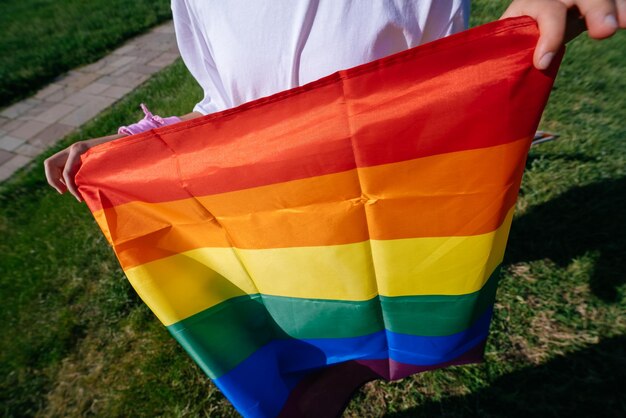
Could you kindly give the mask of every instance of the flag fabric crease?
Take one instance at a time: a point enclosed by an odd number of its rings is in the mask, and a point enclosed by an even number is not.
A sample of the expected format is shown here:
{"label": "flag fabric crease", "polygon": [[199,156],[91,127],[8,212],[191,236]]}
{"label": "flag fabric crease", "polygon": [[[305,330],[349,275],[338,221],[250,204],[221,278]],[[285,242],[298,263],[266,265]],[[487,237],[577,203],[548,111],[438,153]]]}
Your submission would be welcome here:
{"label": "flag fabric crease", "polygon": [[489,327],[498,278],[526,157],[556,74],[558,63],[542,73],[532,67],[532,55],[539,35],[534,21],[526,17],[498,21],[323,78],[318,81],[225,111],[102,144],[86,152],[76,179],[79,189],[137,293],[244,417],[317,416],[341,410],[359,385],[376,378],[395,379],[444,366],[481,361]]}

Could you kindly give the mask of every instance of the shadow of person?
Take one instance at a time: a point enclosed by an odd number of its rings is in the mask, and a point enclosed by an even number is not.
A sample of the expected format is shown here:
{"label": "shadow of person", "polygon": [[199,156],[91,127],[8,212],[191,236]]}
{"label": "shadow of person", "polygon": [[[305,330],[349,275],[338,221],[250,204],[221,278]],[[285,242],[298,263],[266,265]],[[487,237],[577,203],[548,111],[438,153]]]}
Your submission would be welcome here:
{"label": "shadow of person", "polygon": [[593,294],[608,302],[617,302],[617,288],[626,281],[626,258],[624,254],[626,250],[626,176],[572,189],[546,203],[530,209],[527,213],[514,220],[504,261],[504,265],[549,258],[563,268],[575,258],[589,252],[598,257],[590,282],[590,287]]}
{"label": "shadow of person", "polygon": [[619,336],[602,340],[597,344],[552,360],[542,365],[529,367],[503,376],[497,379],[488,387],[470,394],[450,397],[437,401],[431,401],[417,407],[396,413],[385,414],[386,418],[425,417],[465,417],[469,416],[514,418],[521,417],[626,417],[626,399],[623,393],[623,384],[626,380],[626,336]]}
{"label": "shadow of person", "polygon": [[557,152],[549,153],[551,152],[543,152],[540,154],[532,152],[532,147],[531,151],[528,156],[525,164],[527,168],[532,166],[533,162],[537,160],[559,161],[563,161],[581,163],[592,163],[598,161],[598,157],[581,152],[570,152],[566,154],[565,153]]}

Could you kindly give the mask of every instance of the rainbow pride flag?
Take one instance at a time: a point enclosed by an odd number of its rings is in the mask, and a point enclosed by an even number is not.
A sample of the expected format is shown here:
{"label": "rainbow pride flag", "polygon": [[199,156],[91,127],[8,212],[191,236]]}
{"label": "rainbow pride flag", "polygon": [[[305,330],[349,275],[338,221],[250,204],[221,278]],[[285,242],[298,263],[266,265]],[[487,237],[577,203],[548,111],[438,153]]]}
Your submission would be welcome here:
{"label": "rainbow pride flag", "polygon": [[244,417],[323,416],[339,413],[357,387],[374,378],[398,379],[417,372],[481,360],[491,318],[498,277],[529,145],[548,97],[559,63],[542,73],[532,67],[532,54],[539,35],[535,23],[529,17],[495,22],[320,79],[315,82],[215,114],[103,144],[86,153],[76,179],[83,196],[137,293]]}

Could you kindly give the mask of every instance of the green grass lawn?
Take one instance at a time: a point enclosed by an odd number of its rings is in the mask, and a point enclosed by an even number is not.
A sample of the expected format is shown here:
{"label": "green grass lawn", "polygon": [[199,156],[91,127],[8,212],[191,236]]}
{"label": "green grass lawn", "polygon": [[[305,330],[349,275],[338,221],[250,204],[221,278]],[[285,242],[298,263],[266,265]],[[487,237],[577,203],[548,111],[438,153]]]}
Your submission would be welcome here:
{"label": "green grass lawn", "polygon": [[[355,397],[344,414],[349,417],[477,416],[498,417],[626,416],[626,398],[622,392],[626,376],[626,193],[626,81],[622,75],[626,65],[626,32],[610,40],[598,43],[583,36],[571,44],[540,127],[561,133],[560,140],[531,149],[507,252],[484,364],[454,367],[426,373],[390,383],[374,382],[366,385]],[[6,329],[0,336],[0,412],[6,416],[48,416],[165,417],[236,416],[234,410],[135,295],[86,207],[67,196],[60,196],[46,185],[41,164],[44,156],[0,188],[0,318]],[[187,113],[202,94],[179,61],[68,139],[59,148],[79,139],[110,134],[118,125],[139,119],[138,103],[145,100],[154,112],[163,115]],[[474,0],[473,24],[495,19],[504,8],[505,1]]]}
{"label": "green grass lawn", "polygon": [[114,0],[65,0],[61,1],[49,0],[2,0],[0,17],[0,108],[26,96],[34,92],[58,76],[75,67],[92,62],[101,57],[128,38],[144,31],[148,28],[171,17],[170,4],[168,0],[136,0],[132,1]]}

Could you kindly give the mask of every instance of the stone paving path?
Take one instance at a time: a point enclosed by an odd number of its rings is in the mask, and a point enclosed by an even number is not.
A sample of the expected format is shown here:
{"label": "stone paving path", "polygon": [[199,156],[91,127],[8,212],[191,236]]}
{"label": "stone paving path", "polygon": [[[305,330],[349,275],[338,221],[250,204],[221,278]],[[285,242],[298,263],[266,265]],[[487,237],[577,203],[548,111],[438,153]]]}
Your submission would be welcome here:
{"label": "stone paving path", "polygon": [[93,63],[71,71],[41,90],[34,96],[14,104],[0,112],[0,182],[5,180],[35,157],[74,130],[123,97],[145,81],[154,73],[173,63],[179,56],[172,21],[154,28],[149,32],[132,39],[109,55]]}

